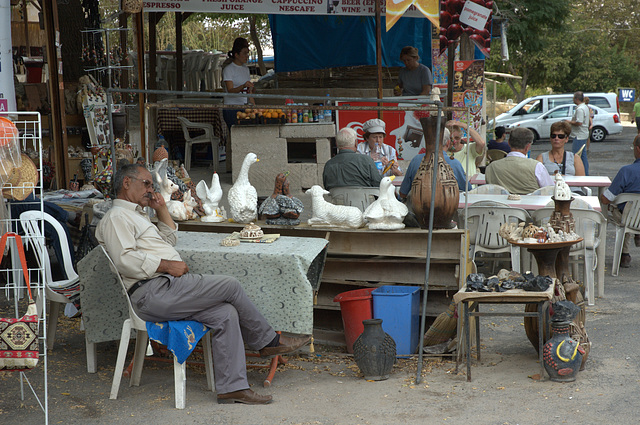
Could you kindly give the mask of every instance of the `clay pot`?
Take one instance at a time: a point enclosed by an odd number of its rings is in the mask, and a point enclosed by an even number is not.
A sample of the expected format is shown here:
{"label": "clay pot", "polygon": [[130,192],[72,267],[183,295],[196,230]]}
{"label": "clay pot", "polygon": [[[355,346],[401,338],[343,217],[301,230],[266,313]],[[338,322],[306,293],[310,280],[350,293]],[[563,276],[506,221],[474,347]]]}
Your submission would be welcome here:
{"label": "clay pot", "polygon": [[570,336],[570,327],[568,321],[558,322],[551,321],[551,325],[553,336],[544,346],[543,351],[543,360],[545,369],[549,375],[551,381],[570,382],[575,380],[582,363],[582,359],[585,351],[581,345]]}
{"label": "clay pot", "polygon": [[[442,138],[444,131],[444,118],[428,117],[420,119],[425,138],[425,146],[426,152],[412,183],[411,198],[413,210],[422,228],[429,228],[429,213],[432,195],[432,183],[434,167],[437,167],[435,192],[433,228],[450,228],[452,218],[456,212],[459,201],[459,193],[458,184],[452,169],[444,159],[442,148]],[[441,140],[440,147],[436,153],[436,132],[439,124],[441,128],[440,135]]]}
{"label": "clay pot", "polygon": [[357,338],[353,345],[354,358],[365,379],[375,381],[388,379],[390,373],[396,360],[396,343],[390,335],[384,332],[381,319],[371,319],[367,320],[363,320],[364,330],[362,334]]}

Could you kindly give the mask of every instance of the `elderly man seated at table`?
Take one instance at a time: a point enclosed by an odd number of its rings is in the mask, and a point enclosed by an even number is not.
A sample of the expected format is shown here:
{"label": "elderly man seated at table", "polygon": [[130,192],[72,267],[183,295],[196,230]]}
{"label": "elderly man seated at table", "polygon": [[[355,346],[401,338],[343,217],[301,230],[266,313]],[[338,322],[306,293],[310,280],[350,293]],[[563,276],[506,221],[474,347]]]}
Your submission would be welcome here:
{"label": "elderly man seated at table", "polygon": [[[278,355],[294,351],[308,342],[309,338],[279,336],[249,299],[236,279],[230,276],[190,274],[188,265],[182,260],[174,247],[177,241],[177,226],[170,216],[166,205],[161,195],[154,192],[151,174],[146,168],[137,164],[130,164],[119,169],[114,178],[113,185],[117,198],[113,201],[113,206],[104,216],[97,227],[96,236],[113,260],[127,288],[134,309],[143,320],[156,322],[161,321],[194,320],[202,323],[211,330],[216,391],[218,403],[266,404],[272,402],[272,397],[257,394],[250,389],[246,375],[245,342],[250,349],[259,350],[262,356]],[[153,225],[142,209],[147,206],[155,209],[159,225]]]}
{"label": "elderly man seated at table", "polygon": [[[610,204],[614,201],[616,197],[622,193],[640,193],[640,134],[635,137],[633,143],[633,147],[635,160],[632,164],[624,166],[620,169],[609,187],[600,197],[601,204],[610,205],[608,207],[614,221],[621,223],[622,219],[622,214],[625,204],[620,204],[616,206]],[[630,267],[631,260],[630,251],[631,234],[625,234],[624,238],[620,263],[620,267],[626,268]],[[635,235],[634,239],[636,247],[640,246],[640,235]]]}
{"label": "elderly man seated at table", "polygon": [[336,137],[336,143],[338,150],[338,154],[329,160],[325,165],[323,173],[323,185],[326,190],[330,190],[335,187],[353,186],[370,187],[379,187],[382,178],[374,162],[370,156],[366,155],[362,155],[357,152],[357,133],[353,129],[345,127],[339,131]]}
{"label": "elderly man seated at table", "polygon": [[540,162],[526,157],[534,138],[534,134],[529,129],[523,128],[517,128],[512,131],[509,141],[511,152],[503,159],[490,163],[485,170],[487,184],[496,184],[505,187],[510,193],[523,195],[531,193],[541,187],[549,186],[555,183],[548,173],[544,165]]}
{"label": "elderly man seated at table", "polygon": [[[447,152],[451,146],[451,142],[449,130],[445,128],[443,132],[443,155],[445,160],[451,167],[454,173],[460,191],[465,191],[466,176],[462,167],[462,166],[458,160],[450,158]],[[411,190],[413,180],[425,155],[424,153],[414,156],[408,167],[404,178],[400,187],[399,194],[400,200],[405,201]],[[468,189],[471,190],[471,184],[468,184]]]}
{"label": "elderly man seated at table", "polygon": [[[470,127],[465,123],[453,120],[446,123],[446,128],[450,130],[452,144],[448,151],[452,152],[453,158],[457,159],[461,164],[466,175],[473,175],[479,172],[477,166],[484,153],[486,143],[484,139],[473,127]],[[466,130],[471,141],[467,144],[462,143],[463,129]],[[467,163],[467,155],[468,157],[468,166]]]}

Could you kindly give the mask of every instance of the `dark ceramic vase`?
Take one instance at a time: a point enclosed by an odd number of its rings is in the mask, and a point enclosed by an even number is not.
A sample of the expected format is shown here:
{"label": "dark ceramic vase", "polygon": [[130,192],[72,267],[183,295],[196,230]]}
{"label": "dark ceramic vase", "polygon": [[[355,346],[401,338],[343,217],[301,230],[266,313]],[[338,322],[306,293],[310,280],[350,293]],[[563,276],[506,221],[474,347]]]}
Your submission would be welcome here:
{"label": "dark ceramic vase", "polygon": [[381,319],[371,319],[367,320],[363,320],[364,330],[362,334],[357,338],[353,345],[354,360],[364,375],[365,380],[375,380],[375,381],[388,379],[389,375],[396,360],[396,343],[390,335],[384,332]]}
{"label": "dark ceramic vase", "polygon": [[559,382],[569,382],[574,381],[581,366],[583,356],[585,352],[578,342],[571,338],[569,322],[565,321],[560,322],[552,321],[551,325],[553,336],[545,344],[543,350],[543,356],[544,366],[551,380]]}

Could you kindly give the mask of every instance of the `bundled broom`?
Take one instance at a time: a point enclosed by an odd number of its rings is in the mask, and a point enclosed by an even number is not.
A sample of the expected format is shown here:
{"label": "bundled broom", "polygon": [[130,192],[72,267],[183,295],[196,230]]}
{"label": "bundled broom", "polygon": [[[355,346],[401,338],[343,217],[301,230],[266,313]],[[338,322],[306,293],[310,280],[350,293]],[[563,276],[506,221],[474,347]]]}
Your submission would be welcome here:
{"label": "bundled broom", "polygon": [[425,334],[424,339],[424,346],[431,346],[447,342],[456,336],[457,328],[457,324],[456,303],[452,300],[447,310],[439,315]]}

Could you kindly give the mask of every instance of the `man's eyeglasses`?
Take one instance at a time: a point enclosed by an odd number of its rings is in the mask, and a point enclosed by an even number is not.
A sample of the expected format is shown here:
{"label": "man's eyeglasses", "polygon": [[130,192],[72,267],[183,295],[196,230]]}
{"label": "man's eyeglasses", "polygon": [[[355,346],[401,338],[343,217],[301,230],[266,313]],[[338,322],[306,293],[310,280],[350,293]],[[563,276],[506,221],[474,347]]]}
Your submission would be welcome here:
{"label": "man's eyeglasses", "polygon": [[550,138],[552,139],[555,138],[561,139],[559,140],[565,139],[566,135],[564,134],[551,134]]}
{"label": "man's eyeglasses", "polygon": [[153,182],[149,180],[145,179],[141,179],[136,177],[129,177],[132,179],[138,180],[142,182],[145,186],[147,189],[152,187],[153,186]]}

